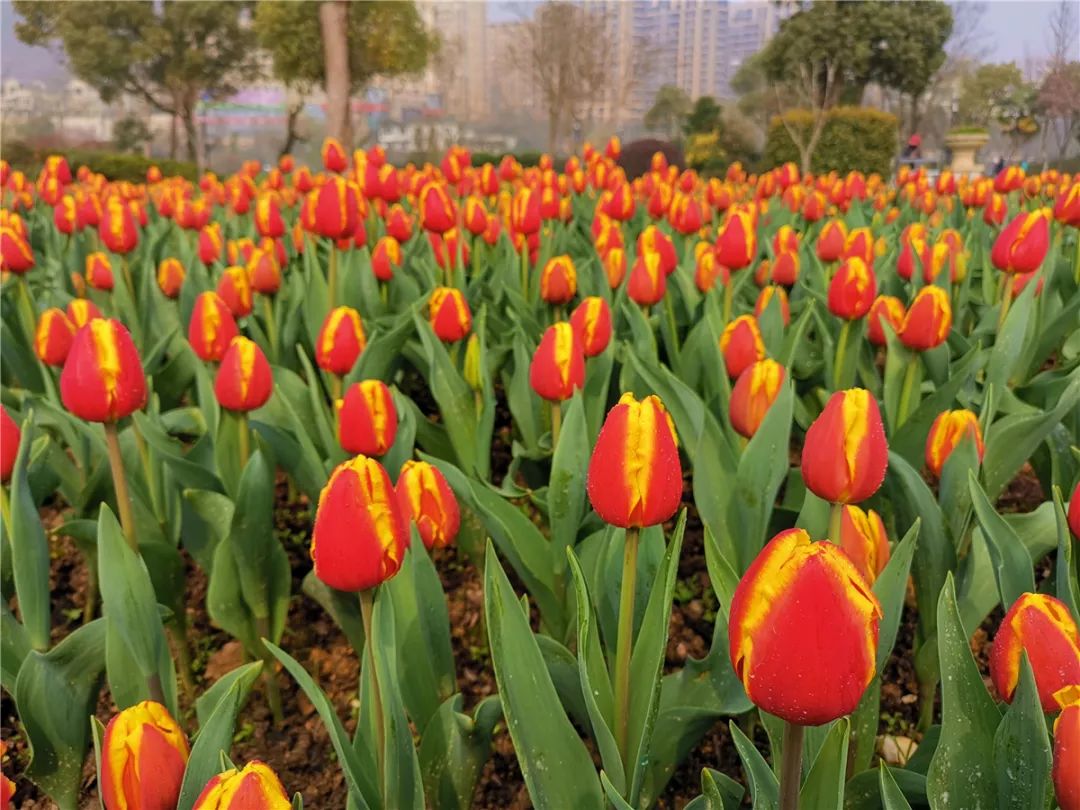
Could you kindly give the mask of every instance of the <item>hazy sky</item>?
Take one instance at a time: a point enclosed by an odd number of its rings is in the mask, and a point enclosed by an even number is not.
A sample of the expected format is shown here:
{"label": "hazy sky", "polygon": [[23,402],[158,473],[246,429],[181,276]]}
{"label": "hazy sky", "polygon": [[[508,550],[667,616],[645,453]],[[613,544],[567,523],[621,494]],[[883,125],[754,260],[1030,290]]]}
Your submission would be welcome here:
{"label": "hazy sky", "polygon": [[[983,43],[988,61],[1015,61],[1022,65],[1026,57],[1038,59],[1048,51],[1047,22],[1058,0],[991,0],[986,6],[982,21]],[[14,10],[9,0],[0,1],[0,78],[56,80],[64,79],[66,72],[55,55],[43,49],[27,47],[18,41],[14,34]],[[510,8],[521,5],[502,2],[491,2],[491,18],[495,20],[513,18],[515,12]],[[1074,58],[1080,60],[1080,42],[1077,42]],[[1071,1],[1080,9],[1080,0]]]}

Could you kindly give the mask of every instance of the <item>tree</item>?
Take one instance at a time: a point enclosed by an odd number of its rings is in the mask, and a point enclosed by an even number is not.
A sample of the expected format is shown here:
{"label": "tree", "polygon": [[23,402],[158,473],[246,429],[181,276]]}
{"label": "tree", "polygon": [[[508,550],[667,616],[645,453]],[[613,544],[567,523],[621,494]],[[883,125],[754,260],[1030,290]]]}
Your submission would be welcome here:
{"label": "tree", "polygon": [[319,9],[319,17],[324,59],[324,83],[327,99],[327,135],[336,139],[348,149],[352,142],[351,112],[349,103],[350,85],[348,28],[348,6],[345,0],[322,0]]}
{"label": "tree", "polygon": [[[254,27],[260,44],[271,56],[274,75],[292,89],[301,108],[303,96],[315,85],[323,86],[329,96],[328,78],[334,85],[334,100],[328,106],[328,130],[331,115],[338,116],[330,133],[338,137],[347,148],[351,145],[351,124],[348,112],[349,95],[365,87],[374,77],[418,73],[424,69],[440,45],[437,36],[426,28],[413,2],[346,2],[331,0],[322,3],[262,0],[255,6]],[[324,40],[322,18],[323,13],[332,16],[330,36]],[[327,45],[333,50],[335,66],[328,70],[324,49]],[[287,142],[290,146],[296,135],[293,122],[287,134]],[[340,50],[343,38],[347,50]]]}
{"label": "tree", "polygon": [[[106,103],[126,94],[140,98],[152,107],[180,119],[185,129],[188,157],[201,167],[203,158],[196,116],[199,100],[223,98],[235,92],[237,85],[258,74],[253,34],[243,20],[247,12],[243,3],[163,0],[136,2],[106,0],[90,3],[56,3],[33,0],[15,0],[17,37],[28,44],[46,47],[58,43],[63,47],[72,73],[96,89]],[[175,154],[175,136],[170,149]]]}
{"label": "tree", "polygon": [[710,133],[718,133],[722,130],[723,119],[723,110],[712,96],[702,96],[695,100],[693,107],[686,119],[684,126],[684,130],[687,135]]}
{"label": "tree", "polygon": [[565,0],[553,0],[537,7],[531,19],[522,23],[522,36],[502,55],[505,68],[517,72],[523,80],[536,88],[548,120],[548,151],[555,151],[562,135],[570,123],[581,118],[587,109],[604,98],[611,75],[612,44],[607,19],[603,12]]}
{"label": "tree", "polygon": [[671,140],[677,140],[686,119],[690,112],[691,104],[689,96],[679,86],[667,84],[659,87],[652,106],[646,113],[643,120],[646,129],[663,133]]}
{"label": "tree", "polygon": [[1065,157],[1070,141],[1075,137],[1080,136],[1080,62],[1072,61],[1052,66],[1039,87],[1037,101],[1040,109],[1055,134],[1059,157]]}
{"label": "tree", "polygon": [[119,152],[141,152],[145,146],[152,138],[152,134],[142,119],[134,116],[128,115],[116,121],[113,127],[112,138],[112,144],[114,149]]}
{"label": "tree", "polygon": [[996,119],[996,111],[1009,100],[1019,88],[1025,84],[1021,70],[1014,62],[1000,64],[989,64],[981,65],[962,80],[958,102],[958,112],[961,123],[968,125],[988,126]]}

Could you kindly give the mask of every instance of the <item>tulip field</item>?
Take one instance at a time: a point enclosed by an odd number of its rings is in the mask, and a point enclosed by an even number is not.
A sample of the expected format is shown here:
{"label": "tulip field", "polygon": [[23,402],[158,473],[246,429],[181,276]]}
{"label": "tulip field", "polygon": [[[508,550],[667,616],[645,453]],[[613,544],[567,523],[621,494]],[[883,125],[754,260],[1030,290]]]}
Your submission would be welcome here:
{"label": "tulip field", "polygon": [[452,147],[437,165],[393,166],[378,147],[350,154],[328,139],[319,165],[249,163],[231,176],[167,177],[153,167],[143,183],[114,182],[55,156],[29,174],[0,162],[2,258],[0,628],[0,808],[185,810],[553,808],[1080,810],[1080,179],[1052,170],[969,177],[900,167],[894,176],[803,175],[790,163],[756,175],[735,164],[717,178],[670,166],[658,152],[645,175],[628,177],[615,140],[567,160],[473,165],[467,149]]}

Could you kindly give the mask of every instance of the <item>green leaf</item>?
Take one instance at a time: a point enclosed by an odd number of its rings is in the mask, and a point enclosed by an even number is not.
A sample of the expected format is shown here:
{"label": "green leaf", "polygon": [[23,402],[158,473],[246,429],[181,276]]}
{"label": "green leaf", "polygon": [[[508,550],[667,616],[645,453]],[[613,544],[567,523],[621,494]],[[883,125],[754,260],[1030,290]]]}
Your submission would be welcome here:
{"label": "green leaf", "polygon": [[23,626],[18,622],[6,601],[0,601],[0,685],[10,693],[14,694],[16,680],[22,664],[31,649],[29,638]]}
{"label": "green leaf", "polygon": [[1052,749],[1035,679],[1026,652],[1022,656],[1018,683],[1012,701],[997,729],[994,740],[993,761],[998,791],[998,809],[1003,810],[1025,810],[1048,807],[1051,790]]}
{"label": "green leaf", "polygon": [[93,714],[96,707],[104,663],[106,628],[104,620],[99,619],[77,629],[47,653],[30,651],[20,669],[14,695],[19,717],[25,729],[31,751],[30,762],[25,773],[64,810],[74,810],[78,807],[83,767],[89,745],[90,725],[84,720]]}
{"label": "green leaf", "polygon": [[592,447],[589,437],[582,395],[576,391],[567,406],[558,445],[553,455],[547,496],[549,521],[551,529],[551,548],[554,576],[560,580],[564,575],[567,548],[572,548],[575,544],[579,527],[586,511],[585,479]]}
{"label": "green leaf", "polygon": [[927,788],[932,810],[949,810],[953,808],[996,808],[998,799],[997,786],[991,769],[994,756],[994,737],[1001,715],[985,686],[971,653],[968,634],[963,628],[957,605],[953,578],[949,573],[939,598],[937,627],[942,689],[942,727],[941,736],[927,775]]}
{"label": "green leaf", "polygon": [[704,810],[736,810],[741,807],[745,791],[744,787],[730,777],[718,771],[706,767],[702,769],[701,780],[702,793],[705,799]]}
{"label": "green leaf", "polygon": [[779,784],[775,774],[753,744],[745,735],[733,719],[729,724],[729,728],[749,783],[754,810],[776,810],[779,806]]}
{"label": "green leaf", "polygon": [[971,493],[968,482],[969,475],[979,473],[979,460],[975,440],[969,435],[964,435],[956,446],[943,465],[939,485],[939,503],[954,547],[958,548],[962,547],[966,532],[969,528],[972,511]]}
{"label": "green leaf", "polygon": [[610,804],[616,810],[634,810],[633,806],[624,800],[604,770],[601,770],[600,775],[602,786]]}
{"label": "green leaf", "polygon": [[879,764],[879,778],[883,810],[911,810],[911,806],[897,784],[890,770],[882,760]]}
{"label": "green leaf", "polygon": [[466,810],[472,806],[476,783],[490,752],[492,733],[495,725],[502,716],[502,708],[496,695],[485,698],[476,708],[472,718],[462,713],[463,698],[460,692],[444,702],[424,730],[419,751],[420,768],[423,775],[425,797],[434,810]]}
{"label": "green leaf", "polygon": [[485,564],[485,613],[493,665],[507,723],[525,782],[534,805],[542,810],[546,808],[603,808],[603,792],[588,752],[570,721],[559,707],[559,699],[529,625],[490,543],[488,543]]}
{"label": "green leaf", "polygon": [[20,614],[27,638],[34,649],[41,651],[47,650],[50,645],[51,615],[51,594],[49,584],[50,563],[48,543],[30,487],[28,478],[30,455],[34,434],[34,421],[32,413],[23,421],[21,438],[11,479],[10,548],[16,593],[18,597]]}
{"label": "green leaf", "polygon": [[1074,619],[1080,622],[1080,585],[1078,585],[1074,557],[1076,549],[1067,520],[1060,489],[1055,487],[1053,494],[1057,547],[1057,558],[1055,564],[1055,595],[1068,606]]}
{"label": "green leaf", "polygon": [[184,776],[177,810],[190,810],[208,781],[219,772],[218,767],[221,753],[231,749],[237,716],[262,668],[262,662],[253,662],[230,672],[229,688],[220,696],[206,720],[201,725],[199,733],[192,746]]}
{"label": "green leaf", "polygon": [[879,623],[879,636],[876,660],[876,672],[881,673],[893,649],[905,601],[909,571],[921,528],[921,519],[917,519],[902,539],[892,550],[889,561],[873,584],[873,590],[881,604],[883,615]]}
{"label": "green leaf", "polygon": [[1007,610],[1022,594],[1034,592],[1036,588],[1031,558],[1019,538],[1013,530],[995,510],[977,480],[974,473],[969,471],[968,482],[972,504],[990,555],[1003,607]]}
{"label": "green leaf", "polygon": [[809,771],[800,791],[800,803],[805,807],[811,807],[820,810],[831,808],[838,810],[842,807],[848,759],[848,750],[850,734],[850,720],[845,717],[834,722]]}
{"label": "green leaf", "polygon": [[1025,346],[1025,336],[1032,311],[1036,286],[1030,283],[1015,300],[1009,310],[1004,323],[994,339],[994,345],[990,351],[986,374],[986,383],[993,386],[999,392],[1005,389],[1022,359]]}
{"label": "green leaf", "polygon": [[359,654],[364,648],[364,632],[361,613],[356,595],[331,588],[316,577],[313,570],[305,575],[302,585],[303,592],[317,602],[333,619],[342,630],[353,649]]}

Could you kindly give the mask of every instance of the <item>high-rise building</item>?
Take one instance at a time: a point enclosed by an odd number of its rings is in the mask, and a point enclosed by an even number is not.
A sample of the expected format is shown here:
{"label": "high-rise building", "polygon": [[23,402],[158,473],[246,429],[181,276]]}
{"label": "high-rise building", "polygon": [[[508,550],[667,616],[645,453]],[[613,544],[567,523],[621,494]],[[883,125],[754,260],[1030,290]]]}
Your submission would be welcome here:
{"label": "high-rise building", "polygon": [[487,75],[488,66],[487,3],[465,0],[419,0],[416,6],[426,25],[442,39],[440,51],[429,65],[422,80],[425,92],[439,96],[444,114],[462,120],[473,121],[485,118],[489,111]]}

